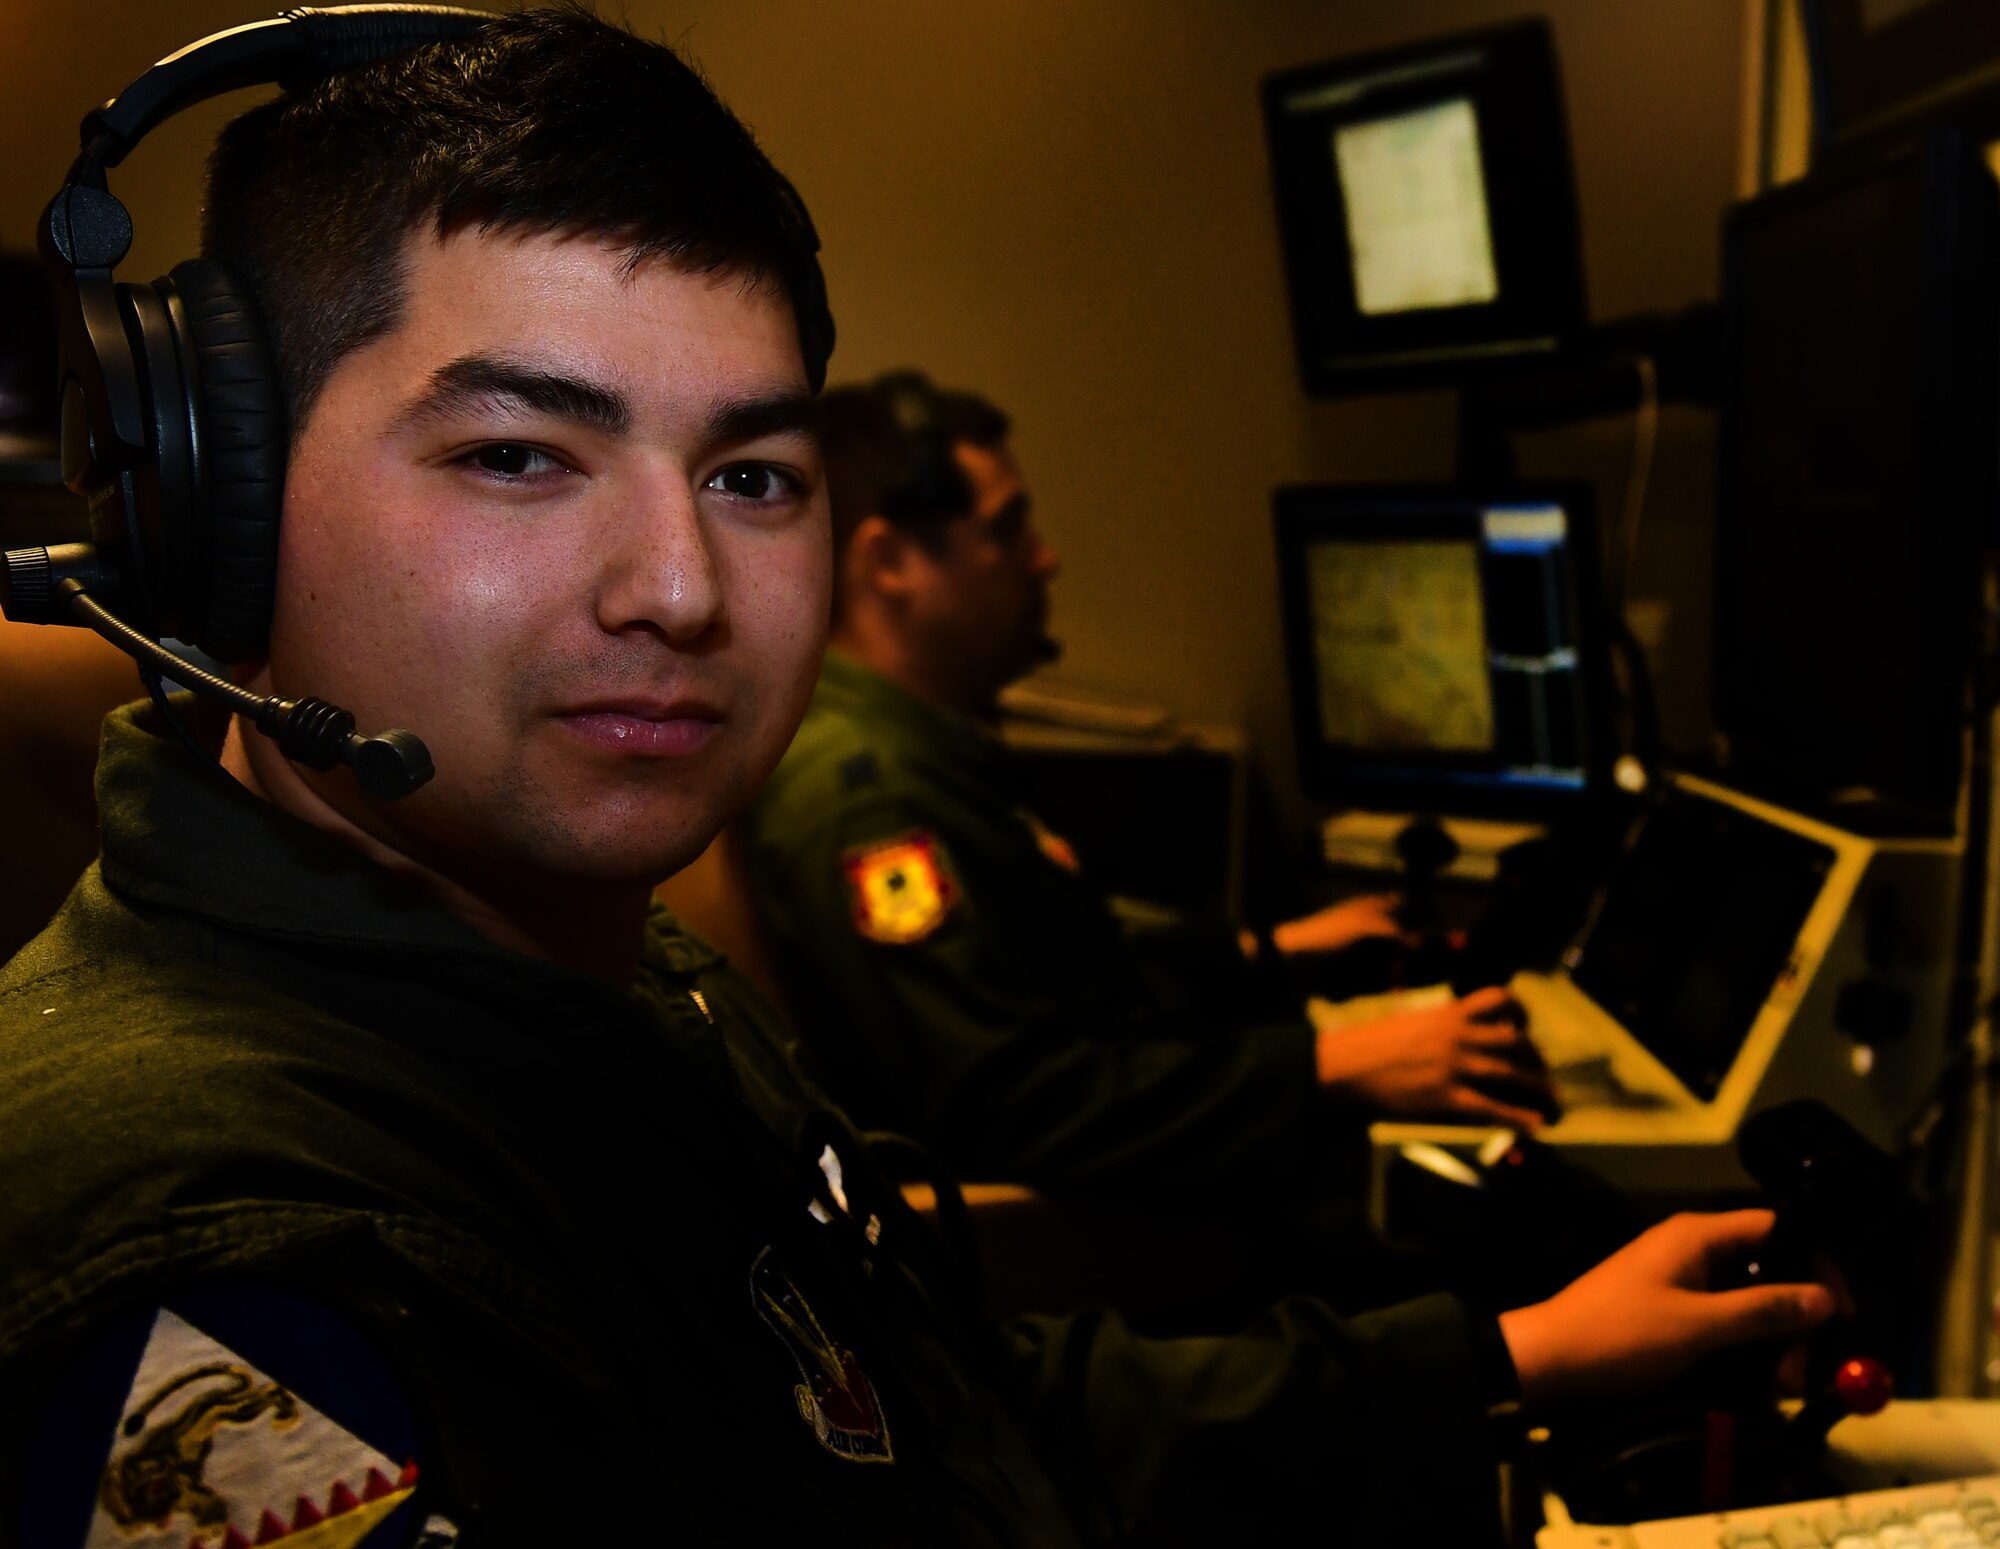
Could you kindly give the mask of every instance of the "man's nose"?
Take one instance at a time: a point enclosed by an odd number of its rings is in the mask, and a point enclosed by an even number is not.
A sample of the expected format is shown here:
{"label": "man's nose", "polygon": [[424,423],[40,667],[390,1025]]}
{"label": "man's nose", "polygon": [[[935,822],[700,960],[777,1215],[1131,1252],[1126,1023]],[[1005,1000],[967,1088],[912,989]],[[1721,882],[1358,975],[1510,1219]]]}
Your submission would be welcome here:
{"label": "man's nose", "polygon": [[723,612],[723,592],[719,567],[693,494],[684,485],[668,490],[651,492],[641,508],[625,511],[604,540],[598,602],[599,624],[610,633],[638,627],[655,629],[671,642],[686,643],[698,638],[714,625]]}

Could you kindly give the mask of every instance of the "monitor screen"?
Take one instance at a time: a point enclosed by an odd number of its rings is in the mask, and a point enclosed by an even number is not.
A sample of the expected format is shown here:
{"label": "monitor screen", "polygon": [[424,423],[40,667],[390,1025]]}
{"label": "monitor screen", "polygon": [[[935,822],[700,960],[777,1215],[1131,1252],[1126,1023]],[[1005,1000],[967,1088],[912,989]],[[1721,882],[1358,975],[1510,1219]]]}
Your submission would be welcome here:
{"label": "monitor screen", "polygon": [[1766,1002],[1791,963],[1796,942],[1837,858],[1832,847],[1727,803],[1671,788],[1648,816],[1613,874],[1602,903],[1569,963],[1573,982],[1611,1015],[1702,1101],[1713,1101]]}
{"label": "monitor screen", "polygon": [[1552,42],[1545,22],[1534,21],[1286,72],[1264,83],[1265,114],[1300,364],[1309,391],[1329,393],[1458,382],[1472,375],[1549,359],[1580,330],[1585,316],[1572,174]]}
{"label": "monitor screen", "polygon": [[1440,812],[1529,811],[1574,800],[1598,784],[1607,766],[1611,739],[1603,727],[1602,631],[1597,629],[1587,499],[1579,487],[1452,490],[1422,487],[1316,486],[1280,490],[1276,502],[1281,581],[1302,771],[1313,796],[1355,804]]}
{"label": "monitor screen", "polygon": [[1352,274],[1359,310],[1370,316],[1493,301],[1499,292],[1475,114],[1469,99],[1457,98],[1390,117],[1338,127],[1333,132],[1334,153],[1349,234]]}

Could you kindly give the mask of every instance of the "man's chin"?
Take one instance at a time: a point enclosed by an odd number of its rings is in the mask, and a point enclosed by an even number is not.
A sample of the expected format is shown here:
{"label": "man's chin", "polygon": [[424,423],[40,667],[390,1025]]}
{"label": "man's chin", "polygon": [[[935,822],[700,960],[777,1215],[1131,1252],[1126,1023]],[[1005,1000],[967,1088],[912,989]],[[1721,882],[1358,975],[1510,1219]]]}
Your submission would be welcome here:
{"label": "man's chin", "polygon": [[695,864],[707,850],[714,833],[705,830],[698,834],[664,839],[659,834],[614,836],[593,841],[583,839],[547,854],[542,861],[551,881],[616,890],[650,890]]}
{"label": "man's chin", "polygon": [[582,801],[572,805],[539,799],[544,793],[532,792],[500,806],[487,805],[485,820],[456,827],[458,832],[440,835],[439,868],[449,873],[461,870],[512,893],[542,887],[554,892],[601,888],[611,892],[646,891],[693,863],[706,849],[725,819],[718,802],[692,799],[680,802]]}

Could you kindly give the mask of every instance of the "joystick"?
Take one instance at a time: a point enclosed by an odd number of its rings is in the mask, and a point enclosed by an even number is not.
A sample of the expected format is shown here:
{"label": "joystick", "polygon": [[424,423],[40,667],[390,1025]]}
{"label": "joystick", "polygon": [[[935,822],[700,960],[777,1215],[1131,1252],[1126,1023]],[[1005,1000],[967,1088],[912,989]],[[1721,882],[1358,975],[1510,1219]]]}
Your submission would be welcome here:
{"label": "joystick", "polygon": [[1788,1415],[1775,1403],[1779,1350],[1760,1361],[1747,1349],[1710,1362],[1684,1383],[1678,1398],[1639,1416],[1557,1432],[1549,1458],[1552,1480],[1579,1520],[1621,1523],[1777,1503],[1839,1493],[1826,1465],[1828,1435],[1841,1420],[1880,1413],[1896,1393],[1891,1362],[1902,1352],[1911,1317],[1909,1267],[1918,1255],[1926,1214],[1904,1185],[1893,1161],[1822,1104],[1806,1100],[1769,1109],[1748,1120],[1738,1138],[1739,1159],[1777,1211],[1777,1227],[1738,1277],[1742,1284],[1836,1277],[1845,1314],[1820,1329],[1806,1347],[1806,1402]]}
{"label": "joystick", "polygon": [[1852,1416],[1870,1416],[1878,1413],[1887,1406],[1894,1394],[1893,1376],[1882,1363],[1870,1357],[1854,1357],[1842,1363],[1835,1376],[1834,1393],[1846,1414]]}
{"label": "joystick", "polygon": [[1454,976],[1456,945],[1445,930],[1437,893],[1437,879],[1459,858],[1460,846],[1443,824],[1434,817],[1423,816],[1412,819],[1399,833],[1394,843],[1399,862],[1402,900],[1396,911],[1398,922],[1413,942],[1404,944],[1395,974],[1399,983],[1411,986],[1448,982]]}

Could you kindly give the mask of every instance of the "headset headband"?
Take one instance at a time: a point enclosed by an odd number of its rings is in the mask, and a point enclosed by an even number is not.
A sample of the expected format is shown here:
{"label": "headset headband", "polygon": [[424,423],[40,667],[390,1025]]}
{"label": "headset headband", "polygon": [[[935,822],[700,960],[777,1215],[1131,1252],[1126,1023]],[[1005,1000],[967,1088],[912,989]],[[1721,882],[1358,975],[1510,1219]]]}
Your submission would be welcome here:
{"label": "headset headband", "polygon": [[434,42],[459,37],[496,18],[490,13],[442,5],[361,4],[335,7],[290,9],[275,18],[228,29],[192,43],[156,63],[115,98],[85,116],[80,129],[83,153],[69,175],[72,182],[88,181],[101,188],[103,171],[120,163],[133,146],[163,120],[197,103],[233,90],[274,82],[289,92],[320,78]]}
{"label": "headset headband", "polygon": [[[160,60],[115,97],[84,117],[80,132],[82,150],[48,209],[38,246],[51,264],[74,271],[112,270],[129,249],[132,233],[129,213],[108,193],[105,177],[145,135],[174,113],[230,91],[271,82],[290,92],[324,77],[431,43],[460,37],[497,18],[494,13],[443,5],[359,4],[287,10],[275,18],[231,28],[197,41]],[[804,261],[788,266],[812,390],[822,387],[835,333],[817,260],[820,242],[806,207],[786,177],[771,169]],[[127,413],[112,404],[114,439],[128,446],[137,446],[136,404]],[[82,306],[88,332],[97,334],[87,301]]]}

